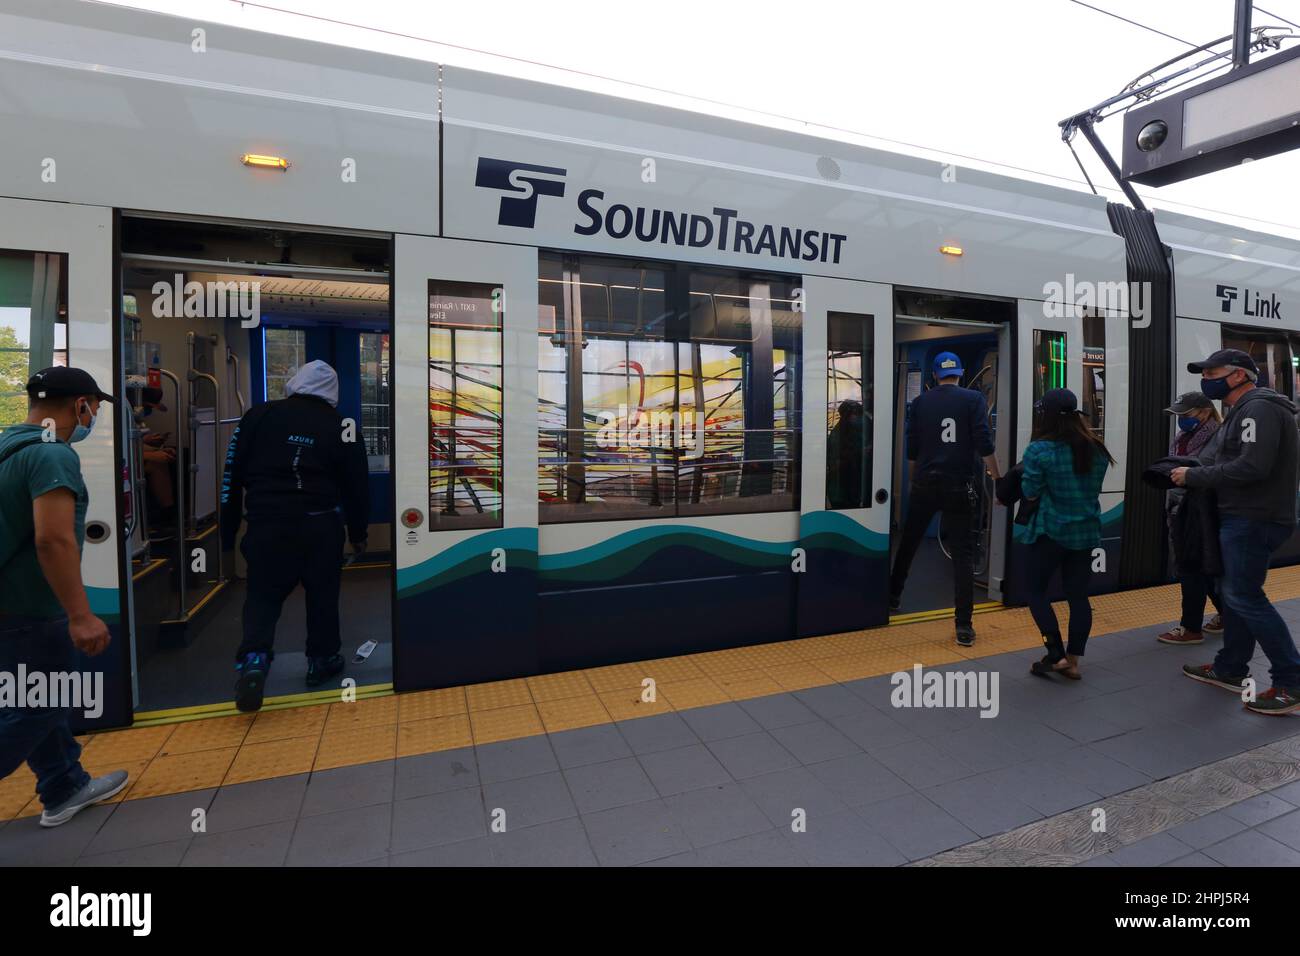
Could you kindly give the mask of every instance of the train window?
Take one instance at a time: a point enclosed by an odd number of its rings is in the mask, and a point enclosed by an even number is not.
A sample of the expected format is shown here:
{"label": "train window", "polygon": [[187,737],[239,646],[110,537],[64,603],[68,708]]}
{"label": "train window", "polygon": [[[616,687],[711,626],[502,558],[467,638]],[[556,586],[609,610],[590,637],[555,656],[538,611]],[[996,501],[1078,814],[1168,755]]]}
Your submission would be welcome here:
{"label": "train window", "polygon": [[0,249],[0,428],[25,421],[27,414],[26,382],[34,372],[55,365],[67,365],[67,259],[64,255]]}
{"label": "train window", "polygon": [[1048,390],[1067,387],[1066,336],[1064,332],[1037,330],[1033,330],[1033,400],[1035,404]]}
{"label": "train window", "polygon": [[871,507],[870,481],[872,472],[872,433],[873,382],[871,377],[873,337],[872,316],[833,312],[828,314],[827,423],[828,429],[826,495],[828,507],[833,510]]}
{"label": "train window", "polygon": [[1223,348],[1243,350],[1252,357],[1259,369],[1258,385],[1274,389],[1287,395],[1291,386],[1290,353],[1287,342],[1277,335],[1240,328],[1225,327],[1221,328]]}
{"label": "train window", "polygon": [[503,290],[499,285],[433,280],[428,283],[429,359],[429,395],[430,529],[437,530],[502,527],[502,455],[503,447],[502,356]]}
{"label": "train window", "polygon": [[539,503],[541,523],[788,510],[797,507],[799,405],[798,370],[802,313],[795,309],[794,281],[780,277],[656,263],[543,253],[540,262],[539,309]]}
{"label": "train window", "polygon": [[287,382],[306,361],[306,331],[298,329],[265,328],[264,333],[266,400],[271,401],[285,398],[284,389]]}
{"label": "train window", "polygon": [[1094,433],[1100,438],[1104,438],[1105,394],[1105,315],[1086,312],[1082,320],[1083,332],[1083,371],[1082,408]]}
{"label": "train window", "polygon": [[389,470],[390,440],[390,337],[388,333],[374,332],[360,332],[359,337],[360,369],[361,428],[371,471],[385,471]]}

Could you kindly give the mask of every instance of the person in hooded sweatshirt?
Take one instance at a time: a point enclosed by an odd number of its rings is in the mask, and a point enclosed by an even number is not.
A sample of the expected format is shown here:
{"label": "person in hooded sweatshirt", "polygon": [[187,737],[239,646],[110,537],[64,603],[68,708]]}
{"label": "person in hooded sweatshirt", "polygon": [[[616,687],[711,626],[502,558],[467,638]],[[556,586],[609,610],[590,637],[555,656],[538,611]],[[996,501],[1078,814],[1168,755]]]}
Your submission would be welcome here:
{"label": "person in hooded sweatshirt", "polygon": [[284,601],[300,582],[306,595],[308,686],[317,686],[343,670],[338,604],[345,531],[356,555],[365,551],[368,520],[368,470],[364,444],[354,422],[350,428],[337,410],[338,375],[327,363],[317,360],[305,364],[285,385],[285,399],[255,405],[241,419],[229,442],[221,492],[223,550],[231,552],[244,512],[249,523],[240,548],[247,562],[247,590],[243,613],[243,639],[236,655],[236,706],[242,711],[259,710],[273,653],[274,632]]}
{"label": "person in hooded sweatshirt", "polygon": [[1259,371],[1251,357],[1240,350],[1221,349],[1202,361],[1188,364],[1188,371],[1203,375],[1201,391],[1211,399],[1221,399],[1227,411],[1215,440],[1197,467],[1176,468],[1169,474],[1176,486],[1215,489],[1217,498],[1224,572],[1219,582],[1220,605],[1224,623],[1223,646],[1212,664],[1183,666],[1185,676],[1241,694],[1257,642],[1271,663],[1272,688],[1246,703],[1248,709],[1263,714],[1286,714],[1300,709],[1300,654],[1284,621],[1263,591],[1271,556],[1293,533],[1296,526],[1297,487],[1300,483],[1300,457],[1295,404],[1271,389],[1257,386]]}

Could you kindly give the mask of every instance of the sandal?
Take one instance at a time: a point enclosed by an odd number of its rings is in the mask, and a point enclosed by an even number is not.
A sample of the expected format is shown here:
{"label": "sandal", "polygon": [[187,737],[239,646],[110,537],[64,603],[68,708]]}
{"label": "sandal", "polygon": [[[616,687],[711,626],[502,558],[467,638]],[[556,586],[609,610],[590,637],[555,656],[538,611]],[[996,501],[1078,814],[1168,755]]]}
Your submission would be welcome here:
{"label": "sandal", "polygon": [[1049,677],[1058,672],[1054,665],[1056,663],[1050,655],[1046,655],[1040,660],[1032,663],[1030,669],[1031,673],[1038,676]]}
{"label": "sandal", "polygon": [[1077,656],[1072,655],[1069,655],[1056,662],[1052,668],[1055,672],[1073,680],[1081,680],[1081,674],[1077,666]]}

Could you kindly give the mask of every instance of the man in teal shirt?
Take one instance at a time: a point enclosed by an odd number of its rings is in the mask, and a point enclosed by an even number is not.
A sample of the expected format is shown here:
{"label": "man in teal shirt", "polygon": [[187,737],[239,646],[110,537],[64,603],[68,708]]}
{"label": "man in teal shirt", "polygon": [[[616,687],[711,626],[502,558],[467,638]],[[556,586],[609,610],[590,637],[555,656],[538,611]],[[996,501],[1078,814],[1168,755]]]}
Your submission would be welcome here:
{"label": "man in teal shirt", "polygon": [[[53,367],[34,374],[28,383],[29,413],[26,422],[0,431],[0,670],[17,682],[20,669],[32,673],[51,675],[74,672],[76,650],[91,656],[104,652],[111,640],[106,624],[91,612],[79,569],[88,496],[73,444],[90,435],[101,400],[113,401],[84,369]],[[125,787],[128,775],[122,769],[92,780],[80,764],[81,748],[70,730],[68,701],[44,701],[45,706],[30,706],[21,698],[15,706],[0,707],[0,778],[8,776],[25,760],[37,778],[37,793],[43,803],[41,826],[59,826],[88,805],[110,798]]]}

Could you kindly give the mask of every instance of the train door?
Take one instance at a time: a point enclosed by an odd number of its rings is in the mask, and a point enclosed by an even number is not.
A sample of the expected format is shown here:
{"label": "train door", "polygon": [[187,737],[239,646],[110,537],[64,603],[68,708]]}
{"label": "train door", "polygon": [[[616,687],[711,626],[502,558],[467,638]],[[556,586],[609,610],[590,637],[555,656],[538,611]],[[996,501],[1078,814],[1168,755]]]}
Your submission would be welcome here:
{"label": "train door", "polygon": [[[123,216],[121,231],[121,391],[124,397],[126,472],[133,507],[123,543],[131,607],[137,719],[219,712],[232,706],[235,658],[242,641],[248,584],[241,515],[235,529],[224,528],[220,494],[228,443],[243,414],[256,405],[285,398],[285,385],[302,364],[320,358],[338,375],[337,409],[342,414],[346,440],[364,442],[369,467],[367,552],[359,557],[343,553],[338,595],[344,671],[328,683],[308,685],[306,675],[307,596],[300,585],[288,593],[275,626],[275,656],[266,686],[267,703],[336,694],[345,679],[363,688],[392,685],[391,605],[390,342],[389,238],[318,233],[258,225]],[[224,531],[234,531],[234,550],[223,548]]]}
{"label": "train door", "polygon": [[[1125,386],[1122,378],[1107,379],[1108,358],[1117,350],[1107,347],[1108,341],[1121,341],[1126,317],[1073,306],[1024,300],[1019,303],[1016,368],[1019,381],[1027,383],[1017,398],[1017,427],[1014,460],[1019,460],[1031,439],[1035,404],[1049,389],[1068,388],[1077,396],[1086,421],[1098,437],[1106,441],[1117,462],[1107,472],[1100,499],[1102,543],[1094,558],[1091,590],[1095,593],[1116,589],[1118,579],[1124,472],[1123,442],[1117,438],[1125,429]],[[1010,545],[1012,556],[1003,589],[1009,602],[1026,603],[1028,555],[1021,544]],[[1059,582],[1053,582],[1048,592],[1054,601],[1061,596]]]}
{"label": "train door", "polygon": [[[1001,469],[1010,467],[1012,447],[1012,336],[1014,305],[1006,301],[904,290],[895,292],[893,347],[894,495],[891,518],[893,558],[896,562],[910,499],[909,463],[906,432],[915,400],[938,383],[934,373],[935,359],[943,352],[957,354],[962,371],[960,386],[981,392],[988,410],[988,425]],[[976,607],[1000,602],[1007,557],[1007,511],[997,503],[992,483],[982,463],[972,457],[974,515],[970,531]],[[935,516],[917,543],[896,614],[902,617],[948,612],[953,606],[953,532],[940,514]]]}
{"label": "train door", "polygon": [[400,235],[395,238],[394,320],[395,418],[396,609],[395,652],[397,690],[405,690],[482,682],[536,672],[537,478],[537,251],[531,248]]}
{"label": "train door", "polygon": [[889,286],[808,276],[804,281],[806,304],[804,332],[804,422],[800,541],[807,565],[798,579],[798,634],[804,636],[850,631],[886,623],[888,616],[889,531],[893,416],[891,381],[892,306]]}
{"label": "train door", "polygon": [[[0,430],[24,422],[28,414],[25,384],[32,373],[55,364],[84,368],[107,391],[115,393],[111,303],[113,299],[113,217],[110,209],[72,204],[0,199],[0,414]],[[130,657],[119,590],[119,565],[116,545],[129,518],[129,500],[123,501],[122,467],[116,447],[122,403],[115,407],[102,405],[92,434],[76,446],[89,496],[81,571],[92,611],[108,623],[113,639],[107,651],[95,658],[79,657],[78,670],[103,675],[98,706],[77,710],[73,722],[78,729],[124,724],[130,720]]]}

